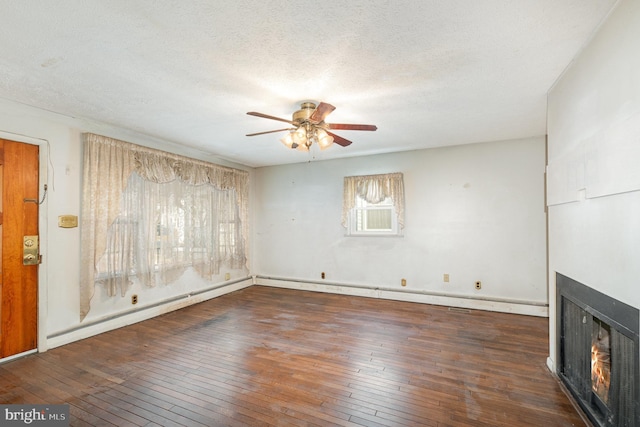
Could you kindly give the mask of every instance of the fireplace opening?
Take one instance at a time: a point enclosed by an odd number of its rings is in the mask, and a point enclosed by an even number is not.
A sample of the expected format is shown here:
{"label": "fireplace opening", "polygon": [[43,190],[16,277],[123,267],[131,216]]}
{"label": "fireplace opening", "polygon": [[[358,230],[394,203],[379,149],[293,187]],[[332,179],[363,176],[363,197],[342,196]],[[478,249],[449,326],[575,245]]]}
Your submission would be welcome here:
{"label": "fireplace opening", "polygon": [[609,392],[611,381],[611,346],[610,339],[611,331],[609,325],[596,317],[594,317],[592,323],[591,368],[591,384],[592,390],[598,400],[592,401],[600,414],[604,415],[608,412],[609,396]]}

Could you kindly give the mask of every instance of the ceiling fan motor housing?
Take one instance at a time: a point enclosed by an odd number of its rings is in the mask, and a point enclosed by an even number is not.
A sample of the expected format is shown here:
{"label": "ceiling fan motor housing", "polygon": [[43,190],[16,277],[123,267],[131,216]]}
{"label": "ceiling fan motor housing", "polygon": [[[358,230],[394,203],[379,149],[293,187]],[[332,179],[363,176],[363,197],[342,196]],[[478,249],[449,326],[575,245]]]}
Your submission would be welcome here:
{"label": "ceiling fan motor housing", "polygon": [[301,104],[301,109],[294,112],[292,117],[292,121],[298,124],[301,124],[309,120],[316,108],[316,104],[311,102],[305,102]]}

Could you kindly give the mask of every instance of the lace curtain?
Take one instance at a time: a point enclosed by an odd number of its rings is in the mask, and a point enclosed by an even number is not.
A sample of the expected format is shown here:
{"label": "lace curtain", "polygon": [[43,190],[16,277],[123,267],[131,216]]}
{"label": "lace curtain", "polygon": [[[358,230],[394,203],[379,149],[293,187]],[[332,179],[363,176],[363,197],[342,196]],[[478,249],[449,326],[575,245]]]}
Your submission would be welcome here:
{"label": "lace curtain", "polygon": [[134,276],[145,286],[170,283],[190,267],[207,279],[218,273],[221,265],[241,269],[248,262],[245,248],[248,244],[248,173],[164,152],[93,134],[84,134],[84,162],[82,220],[82,262],[80,300],[80,320],[87,316],[96,283],[104,285],[109,296],[124,295]]}
{"label": "lace curtain", "polygon": [[344,183],[342,221],[342,226],[347,227],[348,214],[355,206],[357,196],[372,204],[380,203],[388,197],[392,200],[397,217],[399,226],[404,228],[404,186],[402,173],[391,173],[389,174],[371,175],[344,177]]}

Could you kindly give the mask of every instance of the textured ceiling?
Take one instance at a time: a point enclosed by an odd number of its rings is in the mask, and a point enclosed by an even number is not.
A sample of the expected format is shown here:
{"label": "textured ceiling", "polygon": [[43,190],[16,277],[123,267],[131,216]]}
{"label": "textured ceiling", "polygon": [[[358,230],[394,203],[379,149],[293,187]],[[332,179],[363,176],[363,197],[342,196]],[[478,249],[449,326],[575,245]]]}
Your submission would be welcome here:
{"label": "textured ceiling", "polygon": [[[170,141],[248,166],[261,166],[543,135],[546,128],[546,93],[614,5],[616,0],[355,0],[345,1],[193,0],[20,0],[0,0],[0,97],[70,116],[101,122]],[[335,131],[355,143],[348,147],[334,146],[321,152],[315,146],[310,154],[288,149],[278,141],[285,133],[248,137],[244,134],[287,127],[283,123],[245,115],[249,110],[289,118],[304,100],[325,101],[337,106],[326,122],[377,124],[377,132]]]}

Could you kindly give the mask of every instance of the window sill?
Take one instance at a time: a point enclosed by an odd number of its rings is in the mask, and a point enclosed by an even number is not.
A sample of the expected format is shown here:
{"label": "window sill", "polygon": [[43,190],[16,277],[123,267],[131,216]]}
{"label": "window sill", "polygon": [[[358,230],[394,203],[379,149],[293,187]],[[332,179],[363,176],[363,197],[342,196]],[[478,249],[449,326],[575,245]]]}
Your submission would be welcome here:
{"label": "window sill", "polygon": [[354,234],[350,234],[348,233],[343,236],[345,237],[365,237],[370,238],[368,237],[381,238],[379,237],[386,238],[402,238],[405,236],[402,234],[360,234],[358,233]]}

